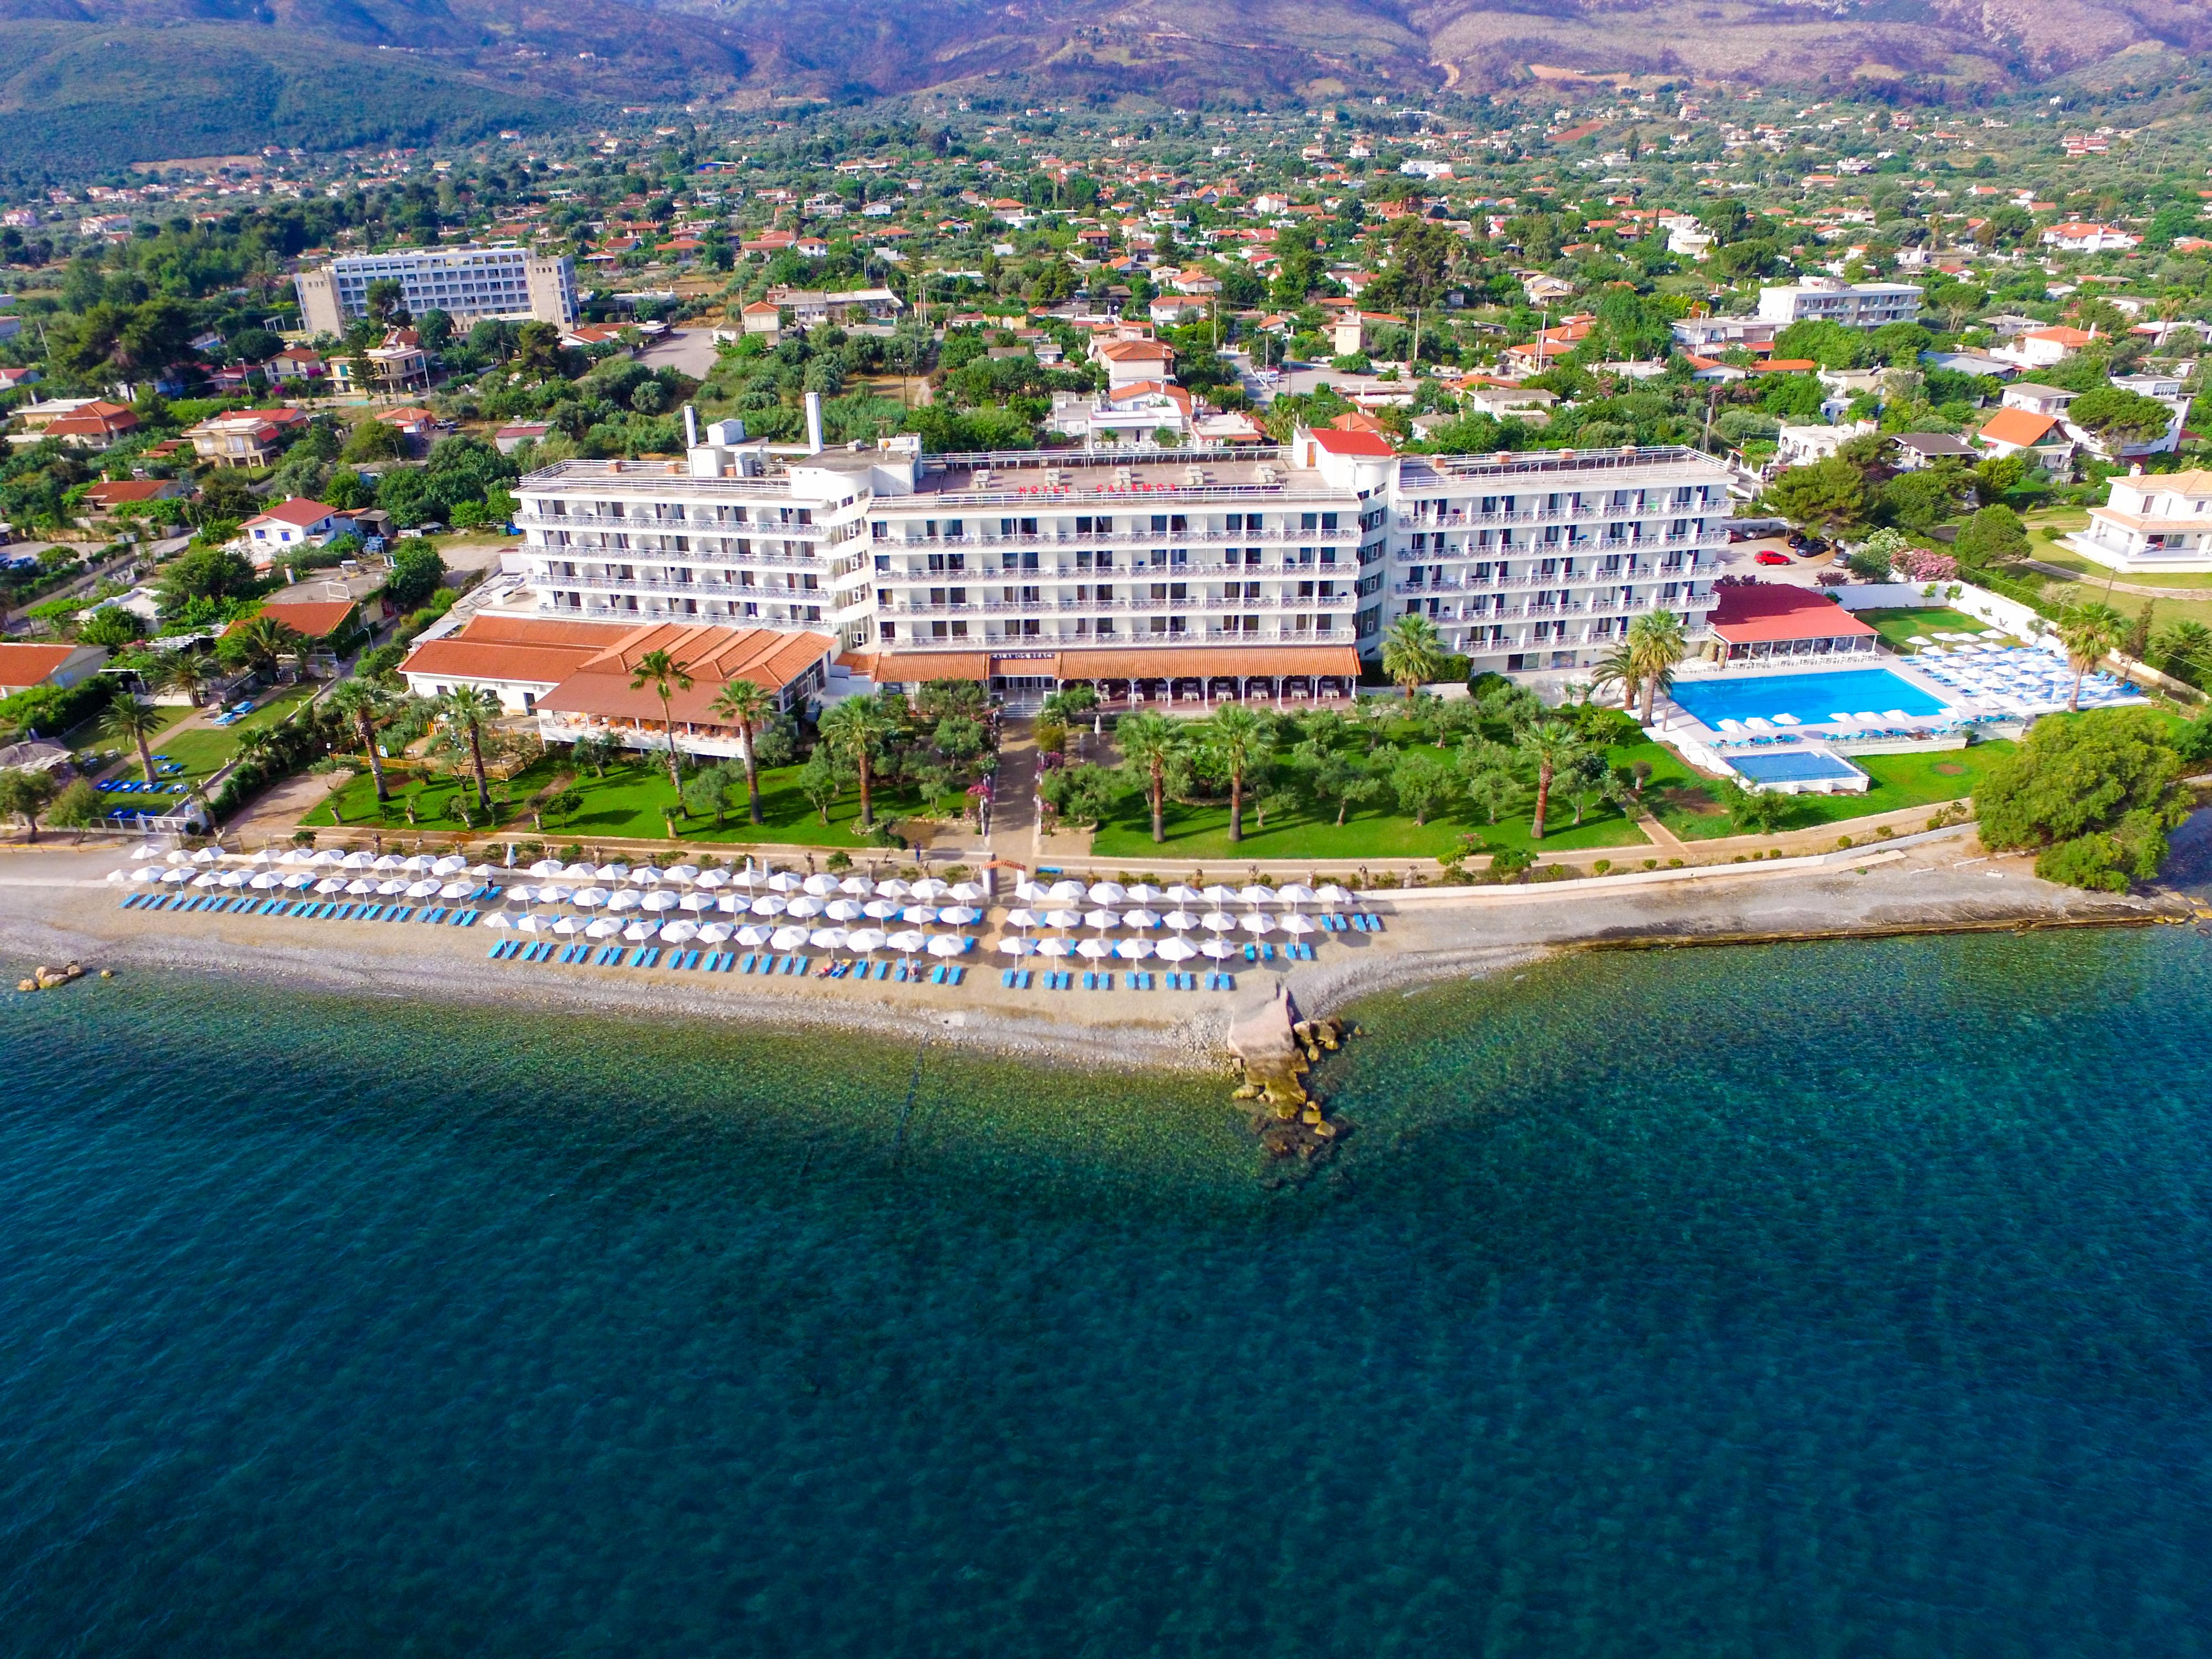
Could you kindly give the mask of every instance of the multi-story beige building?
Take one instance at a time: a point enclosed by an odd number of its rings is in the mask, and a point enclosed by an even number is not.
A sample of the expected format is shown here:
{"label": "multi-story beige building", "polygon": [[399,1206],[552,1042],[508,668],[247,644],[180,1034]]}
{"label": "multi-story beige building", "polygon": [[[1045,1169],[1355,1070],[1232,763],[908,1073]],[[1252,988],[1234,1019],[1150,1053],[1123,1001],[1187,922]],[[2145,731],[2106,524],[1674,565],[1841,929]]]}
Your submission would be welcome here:
{"label": "multi-story beige building", "polygon": [[2212,573],[2212,471],[2197,470],[2148,476],[2137,468],[2126,476],[2111,478],[2107,503],[2089,508],[2089,525],[2065,538],[2065,544],[2077,553],[2121,573],[2156,572]]}
{"label": "multi-story beige building", "polygon": [[442,311],[464,328],[482,319],[540,319],[565,328],[575,325],[578,314],[573,262],[568,258],[536,255],[519,246],[403,249],[379,254],[343,256],[325,266],[295,276],[304,329],[311,334],[338,335],[367,314],[368,285],[386,279],[400,283],[403,306],[414,317],[433,309]]}

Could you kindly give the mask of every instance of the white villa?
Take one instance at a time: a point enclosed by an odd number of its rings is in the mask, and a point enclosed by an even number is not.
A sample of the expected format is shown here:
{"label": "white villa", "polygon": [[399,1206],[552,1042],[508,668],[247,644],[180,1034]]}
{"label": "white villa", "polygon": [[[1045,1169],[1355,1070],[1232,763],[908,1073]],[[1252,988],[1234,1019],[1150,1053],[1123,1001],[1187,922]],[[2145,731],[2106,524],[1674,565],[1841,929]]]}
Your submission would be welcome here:
{"label": "white villa", "polygon": [[2154,572],[2212,573],[2212,471],[2198,470],[2161,475],[2144,475],[2138,466],[2126,477],[2112,478],[2107,503],[2089,508],[2090,525],[2066,538],[2064,544],[2077,553],[2121,573]]}

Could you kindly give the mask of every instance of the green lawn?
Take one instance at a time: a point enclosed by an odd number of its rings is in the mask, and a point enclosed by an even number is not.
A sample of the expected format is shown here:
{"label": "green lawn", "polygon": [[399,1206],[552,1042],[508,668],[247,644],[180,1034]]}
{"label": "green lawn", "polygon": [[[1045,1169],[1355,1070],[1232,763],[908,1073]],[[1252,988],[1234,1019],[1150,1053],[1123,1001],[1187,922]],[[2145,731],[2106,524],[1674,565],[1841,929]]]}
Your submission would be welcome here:
{"label": "green lawn", "polygon": [[1933,638],[1940,633],[1962,633],[1978,635],[1988,629],[1989,623],[1948,606],[1864,610],[1852,614],[1875,628],[1887,646],[1901,655],[1911,655],[1921,648],[1906,643],[1915,635]]}
{"label": "green lawn", "polygon": [[[1494,825],[1463,799],[1454,799],[1418,826],[1410,816],[1373,802],[1354,806],[1339,828],[1331,811],[1303,801],[1288,811],[1269,812],[1263,830],[1248,805],[1243,841],[1229,842],[1227,805],[1184,806],[1170,801],[1164,816],[1166,841],[1158,844],[1152,839],[1148,802],[1142,789],[1133,789],[1121,798],[1093,837],[1093,856],[1132,860],[1327,859],[1431,858],[1462,850],[1462,835],[1479,834],[1490,847],[1562,851],[1646,844],[1646,836],[1618,809],[1592,799],[1577,827],[1572,802],[1556,792],[1549,808],[1546,836],[1540,843],[1529,838],[1534,791],[1531,784]],[[1612,750],[1613,759],[1624,764],[1655,744]],[[1453,757],[1449,750],[1431,750],[1448,763]]]}
{"label": "green lawn", "polygon": [[[340,787],[301,821],[310,828],[343,825],[399,830],[415,827],[461,828],[461,819],[449,814],[456,800],[475,807],[474,778],[465,771],[456,774],[388,770],[386,776],[392,799],[380,808],[376,801],[374,778],[365,771]],[[513,823],[518,806],[553,781],[556,768],[542,757],[504,785],[494,780],[494,813],[500,823]],[[498,798],[503,787],[510,804],[502,807]]]}
{"label": "green lawn", "polygon": [[[1801,829],[1962,799],[1973,792],[1992,763],[2015,747],[2010,741],[1996,740],[1959,750],[1851,757],[1869,776],[1873,785],[1865,794],[1804,795],[1791,798],[1791,811],[1781,828]],[[1701,780],[1675,755],[1654,744],[1638,747],[1635,758],[1652,761],[1656,771],[1644,793],[1662,823],[1684,841],[1721,838],[1736,832]]]}
{"label": "green lawn", "polygon": [[[185,766],[184,779],[204,779],[232,759],[245,732],[276,723],[293,712],[311,696],[315,687],[300,684],[272,692],[264,701],[258,699],[254,712],[227,728],[198,727],[189,731],[167,732],[155,748]],[[191,711],[178,710],[179,715]]]}

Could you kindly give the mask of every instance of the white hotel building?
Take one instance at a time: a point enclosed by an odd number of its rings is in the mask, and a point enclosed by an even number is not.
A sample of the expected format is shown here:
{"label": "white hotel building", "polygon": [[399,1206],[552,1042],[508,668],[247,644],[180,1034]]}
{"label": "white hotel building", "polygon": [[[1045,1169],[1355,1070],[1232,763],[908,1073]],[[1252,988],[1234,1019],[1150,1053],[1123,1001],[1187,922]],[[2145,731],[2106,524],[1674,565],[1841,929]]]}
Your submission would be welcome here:
{"label": "white hotel building", "polygon": [[684,461],[569,461],[528,476],[517,485],[528,605],[550,623],[684,623],[826,635],[850,667],[882,685],[956,678],[984,679],[1020,707],[1060,681],[1097,682],[1110,700],[1329,694],[1346,690],[1394,617],[1418,611],[1480,671],[1572,671],[1596,661],[1642,610],[1674,609],[1701,638],[1725,549],[1729,505],[1723,464],[1685,448],[1443,458],[1401,456],[1366,434],[1301,431],[1286,448],[1195,453],[1030,453],[931,457],[911,447],[806,450],[747,441],[736,421],[711,425]]}
{"label": "white hotel building", "polygon": [[342,256],[326,265],[295,275],[304,329],[311,334],[342,335],[351,323],[367,316],[369,284],[386,280],[399,283],[404,307],[416,318],[432,308],[444,312],[464,329],[483,319],[538,319],[568,328],[577,323],[578,306],[573,261],[566,256],[541,256],[511,244],[487,246],[394,250],[385,253]]}

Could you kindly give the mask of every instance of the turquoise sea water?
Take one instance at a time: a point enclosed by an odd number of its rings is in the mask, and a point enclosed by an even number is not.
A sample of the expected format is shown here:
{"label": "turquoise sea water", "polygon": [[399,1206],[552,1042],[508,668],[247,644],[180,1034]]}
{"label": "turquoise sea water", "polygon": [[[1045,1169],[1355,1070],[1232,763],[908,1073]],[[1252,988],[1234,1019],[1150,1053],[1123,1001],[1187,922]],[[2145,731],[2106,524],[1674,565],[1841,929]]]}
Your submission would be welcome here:
{"label": "turquoise sea water", "polygon": [[1369,1035],[1324,1079],[1354,1134],[1315,1180],[1273,1188],[1221,1085],[1097,1079],[838,1041],[311,998],[140,974],[11,1005],[0,1118],[0,1653],[42,1656],[654,1655],[2191,1655],[2212,1639],[2212,943],[2166,930],[1589,957],[1366,1006]]}

